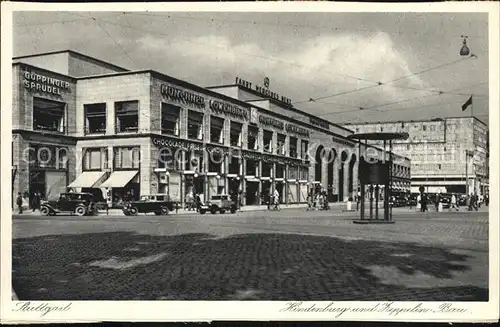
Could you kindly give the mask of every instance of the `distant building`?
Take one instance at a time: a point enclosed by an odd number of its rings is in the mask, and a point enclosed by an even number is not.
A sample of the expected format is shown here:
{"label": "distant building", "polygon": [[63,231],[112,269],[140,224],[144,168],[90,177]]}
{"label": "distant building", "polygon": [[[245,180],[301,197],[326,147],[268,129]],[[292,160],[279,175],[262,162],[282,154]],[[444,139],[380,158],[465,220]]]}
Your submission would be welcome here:
{"label": "distant building", "polygon": [[[440,119],[413,121],[369,122],[343,125],[357,133],[370,132],[409,132],[409,140],[395,142],[393,146],[393,152],[411,158],[411,174],[412,192],[418,192],[419,186],[424,186],[427,192],[449,192],[466,193],[466,174],[468,179],[469,193],[476,192],[480,194],[488,193],[489,183],[488,126],[480,120],[474,117],[456,117]],[[466,152],[472,153],[466,157]]]}

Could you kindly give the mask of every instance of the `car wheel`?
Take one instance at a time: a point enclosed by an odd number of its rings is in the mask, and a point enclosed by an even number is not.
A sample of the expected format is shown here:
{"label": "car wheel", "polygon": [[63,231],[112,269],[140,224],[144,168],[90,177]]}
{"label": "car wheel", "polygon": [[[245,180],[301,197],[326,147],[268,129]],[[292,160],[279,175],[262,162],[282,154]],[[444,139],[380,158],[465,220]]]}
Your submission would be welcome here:
{"label": "car wheel", "polygon": [[40,212],[42,216],[49,216],[51,212],[50,208],[46,207],[47,206],[43,206],[41,207],[40,208]]}
{"label": "car wheel", "polygon": [[84,216],[86,214],[86,210],[85,206],[79,206],[77,207],[76,207],[75,211],[76,215],[80,216]]}
{"label": "car wheel", "polygon": [[169,210],[168,207],[164,206],[162,206],[161,209],[161,214],[163,215],[167,215],[169,214]]}
{"label": "car wheel", "polygon": [[138,213],[138,209],[135,207],[131,207],[127,210],[129,211],[129,215],[134,216],[136,216]]}
{"label": "car wheel", "polygon": [[236,211],[236,208],[234,207],[232,207],[230,211],[233,215]]}
{"label": "car wheel", "polygon": [[126,209],[124,209],[122,210],[125,216],[129,216],[130,215],[128,210]]}
{"label": "car wheel", "polygon": [[218,210],[217,211],[217,207],[212,207],[210,211],[211,211],[212,214],[216,214]]}
{"label": "car wheel", "polygon": [[199,213],[201,214],[205,214],[207,212],[204,210],[200,209]]}

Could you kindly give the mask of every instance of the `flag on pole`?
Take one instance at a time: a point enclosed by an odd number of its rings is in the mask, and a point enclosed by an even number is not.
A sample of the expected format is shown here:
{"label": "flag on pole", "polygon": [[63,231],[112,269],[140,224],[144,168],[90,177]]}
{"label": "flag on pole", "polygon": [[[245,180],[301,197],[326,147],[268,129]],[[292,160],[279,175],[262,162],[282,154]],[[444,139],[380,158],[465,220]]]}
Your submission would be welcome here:
{"label": "flag on pole", "polygon": [[469,99],[462,105],[462,111],[465,111],[471,104],[472,106],[472,94]]}

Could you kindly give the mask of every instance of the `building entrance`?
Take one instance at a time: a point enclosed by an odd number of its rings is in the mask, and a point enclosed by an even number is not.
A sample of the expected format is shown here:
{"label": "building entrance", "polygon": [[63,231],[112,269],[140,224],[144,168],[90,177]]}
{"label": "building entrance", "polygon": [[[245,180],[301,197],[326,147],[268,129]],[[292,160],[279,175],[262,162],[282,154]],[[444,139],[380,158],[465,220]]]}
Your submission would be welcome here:
{"label": "building entrance", "polygon": [[252,182],[254,181],[246,181],[246,185],[245,196],[246,205],[256,205],[259,203],[258,192],[259,186],[258,181]]}

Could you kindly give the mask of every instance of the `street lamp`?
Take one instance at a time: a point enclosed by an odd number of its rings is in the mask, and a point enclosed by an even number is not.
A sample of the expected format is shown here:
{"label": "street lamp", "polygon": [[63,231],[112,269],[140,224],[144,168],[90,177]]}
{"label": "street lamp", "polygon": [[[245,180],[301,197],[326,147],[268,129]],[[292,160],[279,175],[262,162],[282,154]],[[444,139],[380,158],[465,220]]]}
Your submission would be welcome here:
{"label": "street lamp", "polygon": [[465,161],[465,171],[466,177],[465,175],[466,191],[466,195],[470,194],[469,193],[469,189],[468,172],[468,160],[469,156],[473,157],[474,153],[472,150],[467,150],[466,148],[465,152],[466,156]]}

